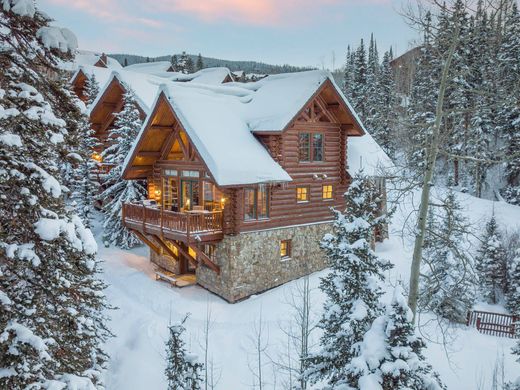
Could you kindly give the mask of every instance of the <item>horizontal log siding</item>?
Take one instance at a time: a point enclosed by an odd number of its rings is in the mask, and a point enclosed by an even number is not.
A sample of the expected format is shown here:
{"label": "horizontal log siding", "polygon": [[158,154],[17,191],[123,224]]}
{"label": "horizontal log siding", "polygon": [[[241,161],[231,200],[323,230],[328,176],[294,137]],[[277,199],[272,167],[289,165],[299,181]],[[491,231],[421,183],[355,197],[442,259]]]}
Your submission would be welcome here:
{"label": "horizontal log siding", "polygon": [[[239,231],[249,231],[279,227],[327,221],[333,219],[329,207],[344,208],[344,200],[343,195],[348,186],[345,171],[345,155],[346,135],[339,125],[327,123],[297,123],[281,135],[264,135],[259,138],[273,157],[289,174],[293,178],[293,182],[279,185],[272,185],[270,193],[270,214],[268,220],[244,221],[244,191],[242,187],[237,190],[237,204],[236,213],[241,217],[237,221]],[[298,136],[299,132],[320,132],[324,134],[324,162],[303,163],[299,162],[298,149]],[[296,203],[296,190],[297,186],[308,186],[310,190],[310,201],[306,203]],[[333,200],[322,200],[322,185],[333,184]],[[320,178],[323,174],[327,175],[326,179]],[[321,176],[315,180],[314,175]]]}

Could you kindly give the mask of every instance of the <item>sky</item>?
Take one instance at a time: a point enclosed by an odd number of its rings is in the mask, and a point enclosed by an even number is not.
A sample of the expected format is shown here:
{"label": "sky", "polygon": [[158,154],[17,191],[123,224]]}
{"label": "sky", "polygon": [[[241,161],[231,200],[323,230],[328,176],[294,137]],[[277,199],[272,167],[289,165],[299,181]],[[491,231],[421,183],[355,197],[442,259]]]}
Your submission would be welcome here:
{"label": "sky", "polygon": [[286,64],[335,69],[343,66],[347,45],[358,46],[361,38],[368,39],[373,32],[381,56],[391,45],[395,54],[402,54],[417,37],[416,32],[411,29],[400,14],[405,0],[38,0],[38,6],[56,21],[56,25],[69,28],[77,35],[80,49],[111,53],[137,54],[151,57],[183,52],[231,60],[252,60],[275,64]]}

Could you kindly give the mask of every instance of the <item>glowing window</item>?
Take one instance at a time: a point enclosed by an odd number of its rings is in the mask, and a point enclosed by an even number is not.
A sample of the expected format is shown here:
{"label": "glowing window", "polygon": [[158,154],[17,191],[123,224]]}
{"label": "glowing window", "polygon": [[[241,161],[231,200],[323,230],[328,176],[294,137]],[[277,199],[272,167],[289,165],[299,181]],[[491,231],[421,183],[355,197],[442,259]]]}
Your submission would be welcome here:
{"label": "glowing window", "polygon": [[297,202],[308,202],[309,200],[309,187],[304,186],[302,187],[298,187],[296,188],[296,192]]}
{"label": "glowing window", "polygon": [[291,240],[284,240],[280,241],[280,256],[282,259],[289,258],[290,258],[291,254]]}
{"label": "glowing window", "polygon": [[332,199],[333,197],[333,186],[331,185],[323,185],[322,190],[322,198],[326,200],[328,199]]}

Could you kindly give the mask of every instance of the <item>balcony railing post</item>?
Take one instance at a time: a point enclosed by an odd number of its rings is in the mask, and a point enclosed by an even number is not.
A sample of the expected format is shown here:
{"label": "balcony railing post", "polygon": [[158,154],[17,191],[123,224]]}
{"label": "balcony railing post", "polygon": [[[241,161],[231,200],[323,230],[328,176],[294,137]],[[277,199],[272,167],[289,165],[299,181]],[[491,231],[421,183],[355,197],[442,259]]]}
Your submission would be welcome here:
{"label": "balcony railing post", "polygon": [[163,233],[163,208],[161,205],[160,212],[160,229],[162,235]]}
{"label": "balcony railing post", "polygon": [[143,228],[143,232],[146,233],[146,208],[144,204],[142,205],[143,215],[143,223],[142,221]]}

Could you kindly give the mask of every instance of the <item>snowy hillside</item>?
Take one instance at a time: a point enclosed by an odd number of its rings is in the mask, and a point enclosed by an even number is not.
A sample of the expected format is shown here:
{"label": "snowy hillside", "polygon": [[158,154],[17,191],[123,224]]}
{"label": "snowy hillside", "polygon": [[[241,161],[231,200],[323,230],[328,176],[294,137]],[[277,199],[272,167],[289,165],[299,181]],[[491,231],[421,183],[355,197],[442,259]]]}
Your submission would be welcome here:
{"label": "snowy hillside", "polygon": [[[190,349],[201,357],[204,325],[209,307],[213,323],[210,328],[209,357],[214,359],[215,378],[220,379],[216,388],[228,390],[252,388],[251,364],[255,361],[253,339],[261,314],[263,325],[263,340],[268,346],[263,357],[263,370],[269,384],[267,388],[284,388],[285,374],[270,361],[278,361],[287,343],[287,337],[281,329],[287,330],[291,309],[286,302],[300,281],[296,281],[233,305],[229,304],[198,286],[176,289],[154,280],[153,268],[149,261],[146,247],[128,251],[100,246],[99,256],[105,261],[104,277],[109,286],[107,293],[110,303],[119,308],[111,313],[112,320],[111,327],[115,336],[107,346],[111,359],[110,368],[107,374],[107,388],[114,390],[165,389],[165,343],[167,339],[167,325],[182,318],[187,312],[191,313],[187,326]],[[421,331],[428,344],[426,355],[449,389],[489,389],[495,365],[503,359],[506,379],[513,379],[519,370],[510,351],[513,340],[483,335],[462,325],[450,333],[446,347],[441,342],[441,336],[432,317],[423,315],[420,320],[422,324]],[[411,243],[409,239],[402,239],[398,234],[414,200],[419,201],[416,194],[402,203],[394,218],[391,238],[378,246],[377,253],[396,264],[388,278],[389,285],[394,285],[399,279],[408,282]],[[510,229],[520,228],[520,207],[479,199],[463,194],[457,194],[465,210],[465,214],[478,229],[482,228],[494,209],[498,220]],[[323,297],[317,288],[322,273],[311,275],[312,309],[319,318]],[[504,310],[498,306],[492,310]],[[98,226],[96,236],[101,234]],[[470,245],[470,252],[476,248]]]}

